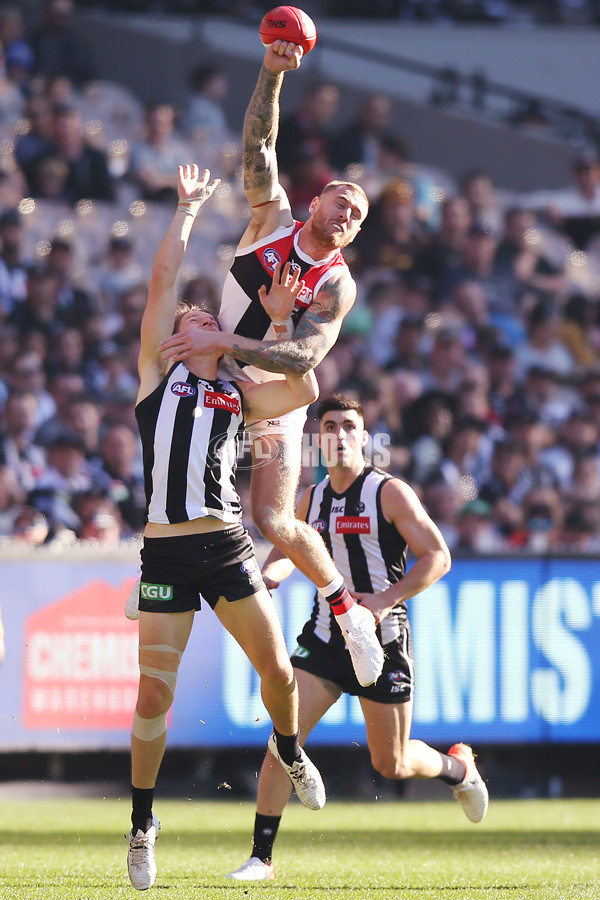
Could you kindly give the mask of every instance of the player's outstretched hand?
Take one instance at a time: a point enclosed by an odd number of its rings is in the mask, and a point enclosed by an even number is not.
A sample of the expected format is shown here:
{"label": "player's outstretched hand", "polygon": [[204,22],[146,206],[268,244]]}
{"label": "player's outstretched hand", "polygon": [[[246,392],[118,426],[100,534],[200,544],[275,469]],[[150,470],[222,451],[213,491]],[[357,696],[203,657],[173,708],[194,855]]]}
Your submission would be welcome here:
{"label": "player's outstretched hand", "polygon": [[180,202],[193,202],[202,205],[214,192],[221,180],[217,178],[210,182],[210,171],[205,168],[201,176],[198,164],[188,164],[178,166],[178,183],[177,188]]}
{"label": "player's outstretched hand", "polygon": [[272,286],[268,293],[264,285],[259,288],[259,300],[273,322],[286,322],[291,316],[297,298],[305,286],[304,281],[300,279],[300,269],[296,267],[292,270],[291,262],[287,262],[282,268],[280,261],[274,265]]}
{"label": "player's outstretched hand", "polygon": [[266,48],[264,60],[264,67],[275,73],[280,73],[296,69],[300,67],[304,51],[302,46],[285,41],[280,40],[276,40]]}

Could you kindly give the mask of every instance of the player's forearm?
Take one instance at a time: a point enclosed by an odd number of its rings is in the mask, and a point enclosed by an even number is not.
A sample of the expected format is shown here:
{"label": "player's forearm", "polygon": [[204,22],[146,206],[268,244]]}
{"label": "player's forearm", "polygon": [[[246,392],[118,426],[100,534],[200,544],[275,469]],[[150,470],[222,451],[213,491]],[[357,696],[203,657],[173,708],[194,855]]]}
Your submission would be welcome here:
{"label": "player's forearm", "polygon": [[271,187],[278,182],[277,165],[275,148],[279,122],[279,96],[283,80],[283,74],[272,72],[263,66],[260,71],[258,81],[245,115],[243,131],[243,165],[244,185],[245,191],[255,191]]}
{"label": "player's forearm", "polygon": [[404,577],[381,594],[381,598],[392,607],[420,593],[435,583],[450,570],[451,562],[449,554],[442,549],[427,552],[417,559]]}
{"label": "player's forearm", "polygon": [[318,364],[324,356],[328,348],[322,346],[323,342],[320,336],[316,336],[302,340],[262,341],[246,338],[236,335],[222,335],[223,340],[222,351],[226,353],[248,365],[253,365],[264,370],[281,374],[289,374],[297,376],[304,376]]}
{"label": "player's forearm", "polygon": [[179,205],[157,252],[153,265],[152,278],[166,287],[174,286],[186,250],[190,235],[197,213],[191,206]]}
{"label": "player's forearm", "polygon": [[266,578],[273,582],[279,583],[289,576],[293,571],[295,567],[294,563],[287,557],[283,553],[279,548],[273,547],[266,560],[262,568],[262,572],[263,578]]}

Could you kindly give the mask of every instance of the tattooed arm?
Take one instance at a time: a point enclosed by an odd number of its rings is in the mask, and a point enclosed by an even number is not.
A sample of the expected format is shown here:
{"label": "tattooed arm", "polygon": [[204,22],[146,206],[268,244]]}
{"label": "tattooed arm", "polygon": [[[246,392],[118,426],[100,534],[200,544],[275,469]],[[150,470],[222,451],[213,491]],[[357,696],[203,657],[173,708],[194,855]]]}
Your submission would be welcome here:
{"label": "tattooed arm", "polygon": [[241,246],[249,245],[262,236],[271,232],[280,225],[291,224],[292,220],[289,201],[279,181],[276,151],[276,142],[280,117],[279,99],[285,72],[299,67],[302,56],[302,48],[279,40],[267,48],[256,86],[245,115],[243,131],[243,173],[245,194],[254,213],[241,242]]}
{"label": "tattooed arm", "polygon": [[348,273],[327,280],[318,292],[312,303],[303,315],[291,340],[260,341],[229,333],[217,332],[204,333],[195,331],[174,335],[160,345],[162,358],[180,361],[194,354],[220,351],[246,363],[271,372],[302,376],[318,365],[334,344],[339,334],[344,317],[353,305],[356,295],[356,285]]}

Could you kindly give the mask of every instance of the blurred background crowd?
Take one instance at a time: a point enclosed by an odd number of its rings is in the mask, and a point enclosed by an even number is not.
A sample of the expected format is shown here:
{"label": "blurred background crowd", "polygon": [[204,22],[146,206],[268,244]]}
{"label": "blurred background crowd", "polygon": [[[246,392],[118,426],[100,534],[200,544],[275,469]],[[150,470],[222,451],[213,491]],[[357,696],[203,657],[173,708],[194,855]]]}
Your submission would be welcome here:
{"label": "blurred background crowd", "polygon": [[[363,184],[372,204],[369,218],[346,255],[358,284],[358,298],[336,345],[317,371],[322,396],[340,390],[361,399],[373,447],[386,446],[385,467],[413,484],[455,554],[598,553],[600,543],[600,162],[594,145],[578,146],[560,189],[515,192],[495,183],[484,164],[457,177],[413,159],[409,136],[397,133],[386,93],[374,93],[340,126],[340,89],[333,81],[308,82],[297,108],[282,120],[278,143],[280,171],[296,217],[302,220],[312,199],[331,178],[344,177]],[[190,160],[211,168],[224,182],[198,221],[181,274],[180,296],[218,310],[221,283],[248,216],[240,175],[241,122],[229,123],[225,110],[229,78],[217,65],[200,64],[190,72],[186,103],[142,103],[125,86],[96,79],[93,56],[76,27],[72,0],[45,0],[36,22],[26,22],[18,5],[0,6],[0,540],[63,547],[82,539],[114,546],[142,531],[145,506],[140,449],[134,417],[139,332],[153,256],[175,208],[176,165]],[[542,15],[595,21],[600,5],[592,0],[564,0],[551,3],[380,0],[369,4],[369,14],[422,17]],[[216,11],[254,15],[253,3],[226,3],[213,2]],[[239,481],[243,500],[248,490],[248,455],[240,460]],[[302,475],[306,483],[323,473],[310,462]],[[261,540],[248,517],[246,524],[256,541]],[[309,416],[308,437],[317,426]]]}

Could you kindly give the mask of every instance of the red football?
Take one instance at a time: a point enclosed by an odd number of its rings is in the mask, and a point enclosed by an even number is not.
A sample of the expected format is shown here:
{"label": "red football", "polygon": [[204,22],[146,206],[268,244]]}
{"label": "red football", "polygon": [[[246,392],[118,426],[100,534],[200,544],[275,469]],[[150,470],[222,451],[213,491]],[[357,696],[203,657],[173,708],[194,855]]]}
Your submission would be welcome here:
{"label": "red football", "polygon": [[316,27],[313,21],[305,12],[298,8],[290,6],[279,6],[266,13],[260,25],[260,35],[262,43],[266,47],[278,39],[294,43],[302,46],[305,54],[309,53],[315,46],[317,39]]}

